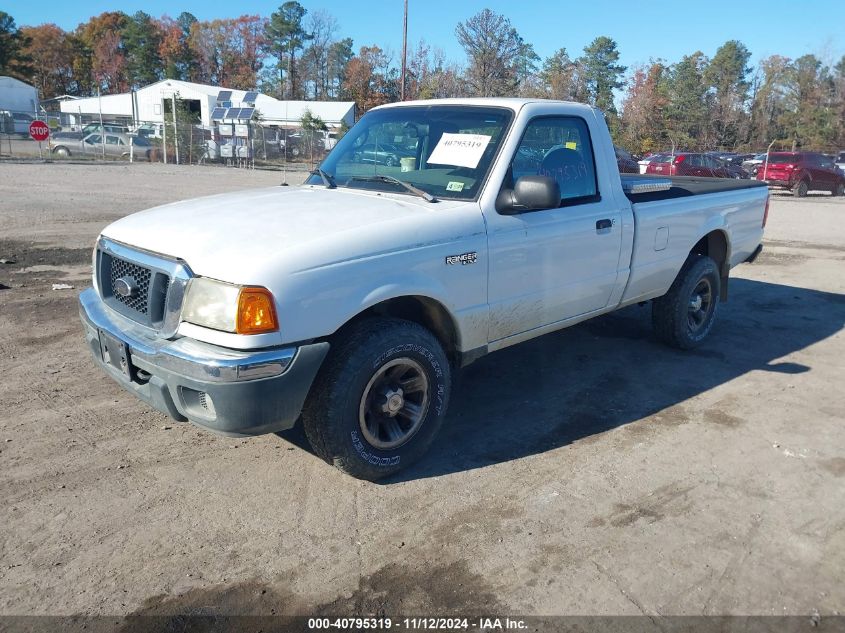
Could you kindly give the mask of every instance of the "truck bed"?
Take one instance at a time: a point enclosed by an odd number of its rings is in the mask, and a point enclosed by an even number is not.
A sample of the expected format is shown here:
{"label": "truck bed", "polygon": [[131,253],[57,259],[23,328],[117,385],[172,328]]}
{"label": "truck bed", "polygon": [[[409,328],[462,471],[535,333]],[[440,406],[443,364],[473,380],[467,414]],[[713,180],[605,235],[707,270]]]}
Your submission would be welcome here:
{"label": "truck bed", "polygon": [[668,178],[643,175],[625,176],[623,178],[623,190],[630,188],[631,183],[652,183],[665,188],[641,193],[625,193],[632,203],[635,226],[630,277],[623,298],[623,304],[650,299],[666,292],[695,244],[704,235],[714,232],[723,234],[728,248],[728,266],[732,267],[746,260],[761,243],[763,230],[762,225],[768,191],[766,183],[746,180],[691,177],[676,177]]}
{"label": "truck bed", "polygon": [[698,195],[767,186],[765,182],[754,180],[719,178],[709,178],[682,176],[669,177],[648,175],[623,174],[623,181],[649,182],[649,180],[672,181],[672,187],[667,190],[642,193],[625,193],[632,203],[639,203],[679,198]]}

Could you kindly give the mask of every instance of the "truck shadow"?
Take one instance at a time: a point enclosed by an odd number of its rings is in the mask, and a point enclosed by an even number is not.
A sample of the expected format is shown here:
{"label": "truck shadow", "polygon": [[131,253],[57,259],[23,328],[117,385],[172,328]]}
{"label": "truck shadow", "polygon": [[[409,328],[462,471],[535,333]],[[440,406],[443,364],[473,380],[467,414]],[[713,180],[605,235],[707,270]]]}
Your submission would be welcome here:
{"label": "truck shadow", "polygon": [[[720,306],[717,322],[707,342],[699,349],[687,352],[668,348],[655,340],[650,323],[650,307],[634,306],[487,356],[465,370],[461,385],[454,392],[444,427],[431,450],[419,463],[382,483],[391,483],[450,474],[526,457],[575,443],[588,441],[599,434],[661,413],[660,417],[645,424],[681,424],[689,421],[690,413],[676,404],[751,372],[794,374],[813,371],[813,367],[781,359],[835,334],[845,325],[845,295],[735,278],[731,280],[731,302]],[[728,410],[703,417],[706,422],[734,426],[742,424],[741,412]]]}

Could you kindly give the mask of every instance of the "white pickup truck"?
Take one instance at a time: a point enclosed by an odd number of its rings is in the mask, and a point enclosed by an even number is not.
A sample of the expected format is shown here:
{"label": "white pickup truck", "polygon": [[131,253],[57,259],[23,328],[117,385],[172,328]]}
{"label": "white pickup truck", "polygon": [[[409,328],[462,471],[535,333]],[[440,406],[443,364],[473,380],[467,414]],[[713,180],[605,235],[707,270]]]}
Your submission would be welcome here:
{"label": "white pickup truck", "polygon": [[103,370],[135,395],[173,417],[228,435],[253,435],[289,429],[300,419],[316,454],[353,476],[376,480],[407,466],[428,449],[443,421],[457,370],[486,354],[631,304],[651,300],[656,337],[681,349],[698,345],[711,330],[719,303],[727,298],[729,270],[759,254],[768,207],[765,182],[688,178],[619,177],[612,141],[600,110],[580,104],[528,99],[462,99],[401,103],[372,109],[347,133],[304,185],[225,194],[170,204],[128,216],[104,228],[94,251],[94,285],[80,295],[80,312],[90,349]]}

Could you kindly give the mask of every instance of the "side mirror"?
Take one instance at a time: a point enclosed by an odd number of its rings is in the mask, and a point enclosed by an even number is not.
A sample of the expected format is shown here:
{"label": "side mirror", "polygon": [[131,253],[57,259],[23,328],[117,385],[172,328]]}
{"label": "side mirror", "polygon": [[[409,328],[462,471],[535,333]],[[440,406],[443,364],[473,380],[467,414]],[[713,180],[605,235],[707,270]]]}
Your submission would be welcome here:
{"label": "side mirror", "polygon": [[547,176],[535,175],[521,177],[517,180],[513,189],[503,189],[498,196],[496,203],[496,210],[503,214],[515,214],[528,211],[556,208],[560,206],[561,200],[561,193],[559,185],[555,179]]}

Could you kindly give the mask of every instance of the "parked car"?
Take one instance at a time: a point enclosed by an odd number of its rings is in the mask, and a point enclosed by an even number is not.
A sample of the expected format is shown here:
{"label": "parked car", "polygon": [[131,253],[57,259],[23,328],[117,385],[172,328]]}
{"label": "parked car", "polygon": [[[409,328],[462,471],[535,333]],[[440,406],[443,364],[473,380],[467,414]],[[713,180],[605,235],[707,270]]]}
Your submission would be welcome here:
{"label": "parked car", "polygon": [[828,191],[837,196],[845,195],[845,176],[830,157],[814,152],[770,152],[768,163],[758,170],[757,179],[766,181],[770,187],[774,188],[791,190],[796,197],[805,197],[809,191]]}
{"label": "parked car", "polygon": [[710,152],[705,152],[706,154],[711,156],[725,163],[731,163],[739,155],[734,152],[724,152],[712,151]]}
{"label": "parked car", "polygon": [[[138,136],[149,138],[162,138],[162,124],[145,123],[137,126],[133,132]],[[112,130],[107,126],[105,131],[120,131],[118,130]]]}
{"label": "parked car", "polygon": [[753,159],[758,154],[754,153],[745,153],[741,154],[737,154],[731,158],[728,162],[738,167],[742,167],[745,161]]}
{"label": "parked car", "polygon": [[105,122],[102,126],[98,123],[92,123],[85,125],[80,131],[66,131],[58,132],[52,135],[53,141],[63,141],[76,140],[80,141],[84,138],[92,134],[104,131],[108,133],[121,134],[128,134],[129,130],[126,126],[120,124]]}
{"label": "parked car", "polygon": [[674,154],[662,154],[657,156],[648,164],[646,173],[667,176],[688,176],[726,178],[742,178],[742,170],[725,164],[714,157],[703,153],[678,152]]}
{"label": "parked car", "polygon": [[720,167],[728,173],[728,177],[738,179],[748,179],[752,176],[738,164],[733,163],[731,159],[724,159],[711,154],[710,157],[714,159]]}
{"label": "parked car", "polygon": [[[604,115],[585,104],[524,99],[449,99],[383,106],[368,111],[342,139],[303,186],[238,192],[171,204],[124,217],[104,228],[95,246],[93,285],[79,295],[79,312],[92,361],[130,393],[171,416],[226,435],[251,436],[291,429],[298,419],[317,456],[353,476],[374,481],[403,469],[426,453],[445,419],[456,372],[487,354],[611,311],[651,300],[655,335],[670,346],[688,350],[706,341],[728,290],[730,269],[759,255],[770,194],[763,182],[702,179],[694,183],[618,174]],[[366,138],[384,138],[403,127],[418,130],[421,163],[402,173],[378,164],[362,168],[351,159]]]}
{"label": "parked car", "polygon": [[637,161],[639,169],[639,173],[643,174],[647,173],[647,168],[651,161],[662,154],[658,153],[651,153],[653,154],[648,154]]}
{"label": "parked car", "polygon": [[414,156],[413,152],[392,144],[381,144],[367,143],[355,150],[352,155],[352,162],[382,164],[390,167],[399,165],[401,158],[406,157]]}
{"label": "parked car", "polygon": [[756,176],[758,170],[761,164],[765,162],[766,156],[766,152],[754,155],[753,158],[748,158],[742,162],[742,168],[753,176]]}
{"label": "parked car", "polygon": [[130,155],[130,142],[135,147],[132,151],[135,160],[150,160],[152,146],[149,140],[143,137],[131,137],[127,134],[113,133],[106,133],[105,138],[98,132],[86,136],[80,140],[69,138],[53,139],[52,154],[61,157],[68,157],[79,154],[91,156],[102,156],[104,146],[106,156],[128,158]]}
{"label": "parked car", "polygon": [[36,118],[29,113],[17,111],[0,111],[0,126],[4,134],[18,134],[28,136],[30,123]]}
{"label": "parked car", "polygon": [[614,146],[618,168],[620,173],[629,173],[636,174],[640,173],[639,167],[638,163],[632,155],[624,149]]}
{"label": "parked car", "polygon": [[[707,154],[715,158],[725,166],[737,168],[742,168],[742,163],[746,160],[753,158],[756,154],[742,154],[721,152],[707,152]],[[741,177],[746,178],[750,177],[750,172],[743,169],[741,173]]]}

